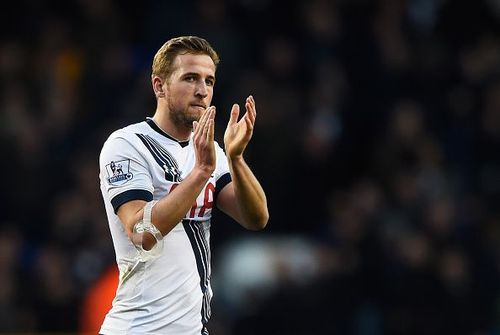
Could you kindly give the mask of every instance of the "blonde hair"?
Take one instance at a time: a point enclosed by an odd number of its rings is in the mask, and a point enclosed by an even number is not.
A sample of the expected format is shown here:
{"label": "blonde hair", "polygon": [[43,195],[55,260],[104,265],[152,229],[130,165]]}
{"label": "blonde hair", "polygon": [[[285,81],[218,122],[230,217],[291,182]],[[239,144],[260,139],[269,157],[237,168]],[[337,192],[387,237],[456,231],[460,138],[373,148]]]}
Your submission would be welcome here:
{"label": "blonde hair", "polygon": [[201,54],[210,56],[216,67],[220,60],[217,53],[205,39],[195,36],[181,36],[169,40],[158,50],[153,59],[152,68],[152,76],[157,76],[163,79],[168,79],[173,70],[172,65],[177,55],[190,53],[191,54]]}

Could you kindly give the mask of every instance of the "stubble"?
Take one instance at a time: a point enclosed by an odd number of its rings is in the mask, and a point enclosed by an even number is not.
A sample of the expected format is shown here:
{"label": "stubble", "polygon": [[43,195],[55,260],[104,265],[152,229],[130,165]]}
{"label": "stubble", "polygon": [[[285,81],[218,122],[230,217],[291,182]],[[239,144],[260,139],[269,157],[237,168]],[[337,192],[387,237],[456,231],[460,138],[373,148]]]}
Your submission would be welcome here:
{"label": "stubble", "polygon": [[193,121],[198,121],[199,116],[189,112],[189,107],[183,108],[176,107],[175,103],[170,99],[168,100],[169,116],[171,121],[175,126],[179,127],[192,129],[193,125]]}

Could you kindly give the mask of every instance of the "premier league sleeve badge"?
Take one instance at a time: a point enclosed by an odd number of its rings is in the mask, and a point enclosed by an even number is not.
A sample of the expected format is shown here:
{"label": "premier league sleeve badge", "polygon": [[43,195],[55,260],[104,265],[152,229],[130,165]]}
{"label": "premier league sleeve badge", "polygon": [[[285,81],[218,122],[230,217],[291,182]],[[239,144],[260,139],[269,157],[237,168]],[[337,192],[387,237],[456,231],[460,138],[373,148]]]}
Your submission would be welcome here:
{"label": "premier league sleeve badge", "polygon": [[112,161],[106,165],[106,171],[108,176],[107,180],[109,184],[115,186],[119,186],[124,184],[133,178],[133,174],[130,171],[130,160],[123,160],[119,161]]}

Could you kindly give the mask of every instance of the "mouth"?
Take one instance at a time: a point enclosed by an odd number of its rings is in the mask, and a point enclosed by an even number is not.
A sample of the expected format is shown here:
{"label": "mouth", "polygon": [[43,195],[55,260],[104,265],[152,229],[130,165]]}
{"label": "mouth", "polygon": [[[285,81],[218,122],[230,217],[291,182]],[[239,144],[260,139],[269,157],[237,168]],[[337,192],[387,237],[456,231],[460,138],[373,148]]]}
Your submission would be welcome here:
{"label": "mouth", "polygon": [[200,104],[191,104],[192,107],[197,108],[205,109],[207,108],[204,104],[198,103]]}

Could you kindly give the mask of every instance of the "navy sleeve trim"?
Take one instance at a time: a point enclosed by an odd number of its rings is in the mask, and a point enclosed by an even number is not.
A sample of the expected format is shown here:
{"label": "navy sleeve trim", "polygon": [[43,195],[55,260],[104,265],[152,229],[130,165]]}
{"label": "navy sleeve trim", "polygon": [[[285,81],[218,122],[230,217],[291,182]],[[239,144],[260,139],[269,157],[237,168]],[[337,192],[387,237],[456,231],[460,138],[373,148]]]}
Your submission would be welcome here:
{"label": "navy sleeve trim", "polygon": [[226,173],[218,178],[216,182],[216,186],[214,194],[214,203],[216,203],[216,200],[220,191],[228,184],[232,181],[231,176],[229,172]]}
{"label": "navy sleeve trim", "polygon": [[152,201],[153,199],[153,195],[151,192],[144,190],[139,190],[135,189],[133,190],[129,190],[119,194],[112,199],[111,198],[111,203],[114,209],[115,214],[116,214],[120,206],[127,202],[134,200],[143,200],[147,202]]}

